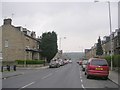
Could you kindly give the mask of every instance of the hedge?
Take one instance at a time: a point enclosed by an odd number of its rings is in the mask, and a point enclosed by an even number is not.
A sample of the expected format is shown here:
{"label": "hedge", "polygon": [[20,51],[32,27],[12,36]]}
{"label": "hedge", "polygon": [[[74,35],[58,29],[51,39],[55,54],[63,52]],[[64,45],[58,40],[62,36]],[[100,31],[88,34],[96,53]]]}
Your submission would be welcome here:
{"label": "hedge", "polygon": [[[113,55],[112,58],[113,63],[113,67],[120,67],[120,55]],[[111,63],[111,56],[105,56],[104,58],[106,59],[110,67]]]}
{"label": "hedge", "polygon": [[24,64],[26,61],[26,64],[44,64],[46,62],[43,60],[16,60],[17,64]]}

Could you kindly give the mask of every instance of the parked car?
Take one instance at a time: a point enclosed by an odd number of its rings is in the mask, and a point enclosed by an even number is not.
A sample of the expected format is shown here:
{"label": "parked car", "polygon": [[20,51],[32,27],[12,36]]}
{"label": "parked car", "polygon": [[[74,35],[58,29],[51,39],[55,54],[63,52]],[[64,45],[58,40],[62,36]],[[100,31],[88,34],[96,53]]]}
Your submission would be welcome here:
{"label": "parked car", "polygon": [[82,66],[82,71],[86,71],[85,70],[88,60],[83,60],[82,63],[81,68]]}
{"label": "parked car", "polygon": [[64,59],[63,63],[64,61],[64,65],[67,64],[68,64],[69,60],[68,59]]}
{"label": "parked car", "polygon": [[80,60],[78,64],[81,65],[82,65],[82,60]]}
{"label": "parked car", "polygon": [[56,68],[60,67],[59,61],[56,59],[52,59],[50,63],[49,64],[49,68],[56,67]]}
{"label": "parked car", "polygon": [[104,79],[108,79],[109,71],[109,67],[107,61],[105,59],[95,58],[90,58],[88,61],[85,71],[85,76],[86,74],[88,79],[90,76],[104,77]]}
{"label": "parked car", "polygon": [[69,60],[69,63],[72,63],[72,60]]}
{"label": "parked car", "polygon": [[62,59],[58,59],[58,61],[61,67],[62,65],[63,67],[64,63]]}

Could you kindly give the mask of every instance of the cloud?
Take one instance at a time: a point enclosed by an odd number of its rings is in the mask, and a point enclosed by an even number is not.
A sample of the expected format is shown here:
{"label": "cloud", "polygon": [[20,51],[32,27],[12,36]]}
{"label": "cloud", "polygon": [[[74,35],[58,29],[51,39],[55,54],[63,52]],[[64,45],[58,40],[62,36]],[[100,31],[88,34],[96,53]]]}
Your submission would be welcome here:
{"label": "cloud", "polygon": [[[77,51],[81,50],[79,47],[89,48],[97,42],[98,36],[101,36],[102,37],[106,35],[109,35],[109,25],[108,8],[108,4],[106,3],[92,3],[78,2],[71,2],[73,3],[67,2],[62,2],[56,3],[58,2],[53,2],[49,3],[49,2],[34,3],[24,2],[17,3],[13,2],[15,3],[3,3],[3,17],[9,16],[13,13],[15,14],[13,17],[13,24],[16,25],[26,26],[29,30],[33,30],[36,31],[37,35],[41,35],[43,33],[41,32],[52,31],[54,30],[58,35],[58,46],[59,44],[59,37],[68,37],[64,40],[63,38],[62,43],[62,47],[64,50],[65,51]],[[117,3],[111,3],[112,24],[112,30],[115,30],[117,27],[118,18],[117,13]]]}

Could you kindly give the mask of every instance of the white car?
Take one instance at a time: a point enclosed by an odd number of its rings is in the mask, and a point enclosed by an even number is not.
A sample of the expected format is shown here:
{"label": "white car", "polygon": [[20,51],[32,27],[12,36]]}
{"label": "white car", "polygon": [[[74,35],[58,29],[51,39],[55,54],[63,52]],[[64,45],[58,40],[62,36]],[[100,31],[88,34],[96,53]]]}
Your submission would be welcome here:
{"label": "white car", "polygon": [[85,71],[85,69],[87,65],[88,60],[83,60],[82,63],[81,68],[82,66],[82,71]]}
{"label": "white car", "polygon": [[49,64],[49,68],[56,67],[56,68],[60,67],[60,65],[57,59],[52,59],[50,63]]}
{"label": "white car", "polygon": [[72,63],[72,60],[69,60],[69,63]]}
{"label": "white car", "polygon": [[62,65],[63,67],[64,63],[62,59],[58,59],[58,61],[61,67]]}

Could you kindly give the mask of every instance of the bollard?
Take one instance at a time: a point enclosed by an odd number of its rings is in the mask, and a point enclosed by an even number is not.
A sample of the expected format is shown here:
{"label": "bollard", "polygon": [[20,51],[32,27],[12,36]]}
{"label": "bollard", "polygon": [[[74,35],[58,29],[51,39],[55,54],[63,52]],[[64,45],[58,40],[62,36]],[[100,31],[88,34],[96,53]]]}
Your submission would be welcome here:
{"label": "bollard", "polygon": [[10,71],[10,67],[11,66],[7,65],[7,70]]}
{"label": "bollard", "polygon": [[1,66],[1,72],[3,72],[3,66]]}
{"label": "bollard", "polygon": [[16,71],[16,65],[13,66],[14,71]]}

